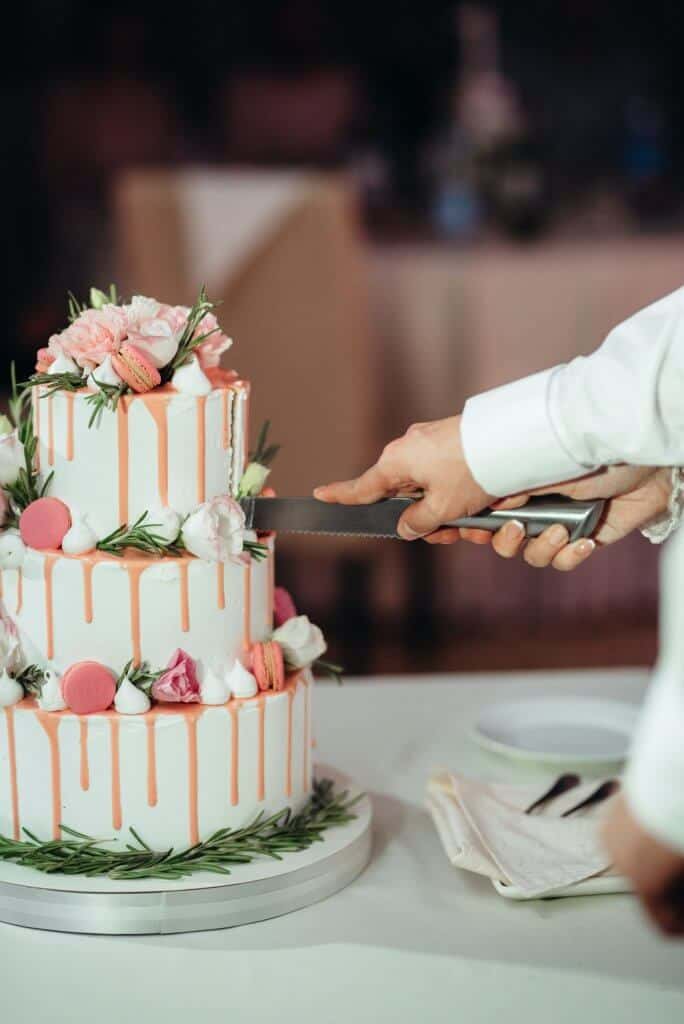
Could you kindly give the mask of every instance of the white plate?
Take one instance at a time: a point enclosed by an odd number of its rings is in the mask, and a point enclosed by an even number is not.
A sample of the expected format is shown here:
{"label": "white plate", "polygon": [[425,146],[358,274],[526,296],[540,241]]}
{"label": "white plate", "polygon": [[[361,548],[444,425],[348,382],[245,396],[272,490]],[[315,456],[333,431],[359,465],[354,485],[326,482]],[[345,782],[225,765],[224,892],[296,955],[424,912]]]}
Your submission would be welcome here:
{"label": "white plate", "polygon": [[474,737],[485,748],[517,759],[555,764],[617,764],[627,757],[639,709],[636,705],[609,699],[571,698],[524,699],[490,706],[482,711],[475,727]]}

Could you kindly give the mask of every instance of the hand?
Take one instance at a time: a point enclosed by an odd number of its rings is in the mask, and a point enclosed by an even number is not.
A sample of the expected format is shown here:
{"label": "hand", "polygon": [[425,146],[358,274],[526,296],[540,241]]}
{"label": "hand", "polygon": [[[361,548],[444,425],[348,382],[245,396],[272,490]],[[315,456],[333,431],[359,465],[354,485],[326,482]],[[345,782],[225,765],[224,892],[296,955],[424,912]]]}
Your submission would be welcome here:
{"label": "hand", "polygon": [[[592,539],[582,539],[571,544],[567,530],[561,525],[552,526],[539,536],[525,543],[524,529],[514,522],[509,522],[493,535],[477,530],[459,531],[462,538],[477,543],[491,543],[495,551],[504,558],[512,558],[522,550],[525,561],[533,567],[542,568],[550,565],[561,571],[570,571],[587,559],[598,546],[613,544],[634,530],[646,525],[667,509],[671,485],[669,470],[622,465],[610,467],[577,480],[530,492],[536,494],[560,493],[576,500],[608,499],[602,520]],[[531,494],[523,494],[495,503],[497,507],[513,509],[527,502]],[[448,535],[443,542],[451,542]]]}
{"label": "hand", "polygon": [[684,935],[684,854],[667,846],[645,831],[632,814],[624,797],[619,797],[604,828],[604,841],[618,871],[633,881],[636,891],[649,916],[661,931],[669,935]]}
{"label": "hand", "polygon": [[491,497],[483,491],[474,479],[465,460],[461,442],[460,415],[435,422],[418,424],[410,427],[404,436],[393,441],[384,449],[376,464],[358,478],[316,488],[314,494],[319,500],[347,504],[365,504],[396,495],[399,491],[422,490],[425,496],[404,512],[398,524],[398,533],[407,541],[433,534],[442,523],[458,517],[475,514],[489,504]]}

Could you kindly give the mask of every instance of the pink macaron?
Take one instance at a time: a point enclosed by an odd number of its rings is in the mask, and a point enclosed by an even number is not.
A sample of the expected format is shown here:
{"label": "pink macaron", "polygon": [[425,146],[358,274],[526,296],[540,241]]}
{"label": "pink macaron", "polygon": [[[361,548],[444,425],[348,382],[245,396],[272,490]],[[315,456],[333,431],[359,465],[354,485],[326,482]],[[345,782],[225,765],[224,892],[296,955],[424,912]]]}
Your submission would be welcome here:
{"label": "pink macaron", "polygon": [[260,690],[283,691],[285,684],[285,669],[282,649],[276,641],[266,641],[253,644],[251,651],[251,668]]}
{"label": "pink macaron", "polygon": [[69,708],[77,714],[84,715],[107,710],[113,702],[116,690],[116,682],[114,674],[103,665],[95,661],[82,661],[69,667],[62,677],[61,683],[62,695]]}
{"label": "pink macaron", "polygon": [[134,391],[138,393],[144,393],[158,386],[161,382],[161,377],[155,366],[150,362],[142,351],[133,345],[126,343],[121,346],[118,353],[112,356],[112,366],[125,383]]}
{"label": "pink macaron", "polygon": [[68,507],[59,499],[52,497],[44,497],[38,499],[27,506],[20,516],[19,527],[22,540],[26,546],[39,550],[56,549],[60,547],[64,537],[70,528],[71,524],[71,517]]}

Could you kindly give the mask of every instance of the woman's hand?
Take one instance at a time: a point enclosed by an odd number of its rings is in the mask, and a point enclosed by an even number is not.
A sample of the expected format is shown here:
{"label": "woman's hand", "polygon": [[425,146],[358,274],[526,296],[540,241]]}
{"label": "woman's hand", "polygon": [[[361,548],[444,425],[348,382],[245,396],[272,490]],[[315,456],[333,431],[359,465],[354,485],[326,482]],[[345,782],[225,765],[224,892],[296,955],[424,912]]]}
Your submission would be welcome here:
{"label": "woman's hand", "polygon": [[319,500],[347,504],[365,504],[396,495],[399,491],[422,490],[424,497],[403,513],[398,525],[398,533],[408,541],[433,534],[441,524],[453,519],[477,513],[490,503],[492,497],[484,492],[474,479],[465,460],[461,442],[460,415],[439,421],[414,425],[401,437],[387,445],[376,464],[358,478],[315,488],[314,494]]}

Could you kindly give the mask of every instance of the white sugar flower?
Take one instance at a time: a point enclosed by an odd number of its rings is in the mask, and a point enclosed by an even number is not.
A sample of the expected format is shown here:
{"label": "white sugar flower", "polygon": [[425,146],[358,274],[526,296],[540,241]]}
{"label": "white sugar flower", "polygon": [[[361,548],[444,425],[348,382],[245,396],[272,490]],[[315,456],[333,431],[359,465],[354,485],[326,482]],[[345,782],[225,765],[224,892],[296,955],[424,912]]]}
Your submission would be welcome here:
{"label": "white sugar flower", "polygon": [[327,646],[320,628],[310,622],[306,615],[300,615],[290,619],[274,631],[272,638],[280,644],[286,664],[291,668],[296,669],[308,667],[326,652]]}
{"label": "white sugar flower", "polygon": [[0,436],[0,487],[11,486],[17,481],[20,471],[25,464],[24,447],[17,435],[17,431],[13,430]]}
{"label": "white sugar flower", "polygon": [[231,558],[239,555],[243,549],[245,518],[243,510],[235,500],[227,496],[220,496],[199,506],[196,511],[189,516],[182,527],[182,539],[188,551],[197,557],[212,562],[225,562]]}

